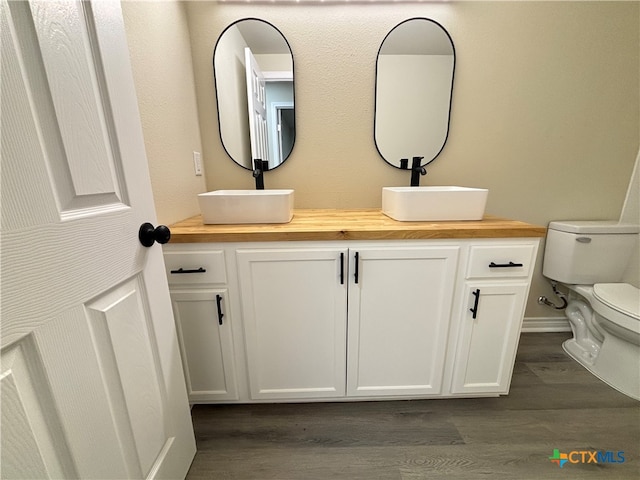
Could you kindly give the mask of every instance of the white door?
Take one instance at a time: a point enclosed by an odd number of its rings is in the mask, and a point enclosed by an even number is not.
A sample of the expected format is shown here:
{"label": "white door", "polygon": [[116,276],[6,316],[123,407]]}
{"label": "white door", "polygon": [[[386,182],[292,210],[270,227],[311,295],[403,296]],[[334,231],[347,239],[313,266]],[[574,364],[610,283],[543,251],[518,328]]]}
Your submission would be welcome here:
{"label": "white door", "polygon": [[245,61],[248,103],[249,124],[250,128],[251,148],[252,160],[259,159],[265,161],[269,160],[268,136],[267,121],[265,79],[255,58],[248,46],[245,50]]}
{"label": "white door", "polygon": [[236,381],[231,323],[227,290],[221,289],[198,288],[191,290],[175,290],[170,293],[180,341],[189,400],[195,403],[238,399]]}
{"label": "white door", "polygon": [[517,283],[491,284],[479,283],[468,285],[466,295],[467,305],[460,320],[461,327],[454,367],[452,393],[508,393],[517,348],[528,288],[526,281]]}
{"label": "white door", "polygon": [[119,2],[2,1],[2,123],[1,272],[2,306],[1,371],[2,407],[1,478],[183,478],[196,451],[160,246],[142,247],[137,237],[140,224],[155,220],[144,149]]}
{"label": "white door", "polygon": [[237,251],[237,259],[251,395],[251,399],[264,399],[342,397],[345,393],[346,365],[346,321],[347,313],[346,249],[330,248],[276,248],[272,249],[242,249]]}
{"label": "white door", "polygon": [[452,305],[459,247],[455,246],[432,247],[360,248],[349,251],[352,263],[349,286],[347,395],[355,396],[432,395],[441,393],[447,337]]}

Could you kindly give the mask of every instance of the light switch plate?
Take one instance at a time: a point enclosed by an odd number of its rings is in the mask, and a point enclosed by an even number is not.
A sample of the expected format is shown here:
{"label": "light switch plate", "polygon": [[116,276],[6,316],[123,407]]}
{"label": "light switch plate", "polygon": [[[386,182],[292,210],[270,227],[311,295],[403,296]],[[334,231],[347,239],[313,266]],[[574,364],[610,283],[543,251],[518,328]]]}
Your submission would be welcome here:
{"label": "light switch plate", "polygon": [[195,175],[197,176],[201,176],[202,174],[202,170],[201,153],[199,152],[195,152],[194,150],[193,154],[193,158]]}

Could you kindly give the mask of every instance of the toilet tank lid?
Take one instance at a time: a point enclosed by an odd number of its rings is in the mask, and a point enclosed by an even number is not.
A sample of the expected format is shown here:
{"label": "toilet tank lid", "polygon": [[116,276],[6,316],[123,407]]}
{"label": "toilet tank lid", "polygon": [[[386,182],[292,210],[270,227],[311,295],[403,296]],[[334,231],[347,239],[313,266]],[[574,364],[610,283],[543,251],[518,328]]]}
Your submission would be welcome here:
{"label": "toilet tank lid", "polygon": [[552,221],[549,225],[549,229],[559,231],[570,233],[587,234],[631,234],[640,232],[640,225],[620,223],[617,221]]}

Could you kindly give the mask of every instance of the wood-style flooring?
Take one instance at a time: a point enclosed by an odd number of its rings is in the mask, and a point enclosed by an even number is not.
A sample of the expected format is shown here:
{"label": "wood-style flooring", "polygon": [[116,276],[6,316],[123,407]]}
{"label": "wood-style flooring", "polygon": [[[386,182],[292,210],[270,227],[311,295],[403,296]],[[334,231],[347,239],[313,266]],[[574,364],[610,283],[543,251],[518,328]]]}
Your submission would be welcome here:
{"label": "wood-style flooring", "polygon": [[[594,377],[564,353],[560,343],[571,335],[567,333],[522,334],[510,394],[499,398],[327,403],[238,405],[195,405],[192,410],[198,450],[187,479],[290,480],[340,479],[349,480],[485,479],[498,480],[585,479],[640,479],[640,403],[619,393]],[[549,459],[555,449],[567,454],[573,451],[601,451],[624,452],[624,463],[567,463],[561,468]]]}

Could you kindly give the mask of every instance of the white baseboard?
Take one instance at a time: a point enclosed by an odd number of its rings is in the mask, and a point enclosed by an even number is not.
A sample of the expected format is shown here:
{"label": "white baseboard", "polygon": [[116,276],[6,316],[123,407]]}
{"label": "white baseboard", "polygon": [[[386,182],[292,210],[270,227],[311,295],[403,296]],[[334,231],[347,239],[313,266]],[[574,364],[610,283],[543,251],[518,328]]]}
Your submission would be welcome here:
{"label": "white baseboard", "polygon": [[525,333],[561,332],[570,332],[571,330],[568,320],[562,317],[524,317],[521,331]]}

